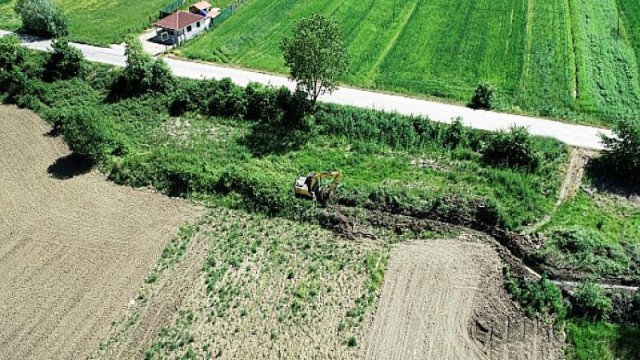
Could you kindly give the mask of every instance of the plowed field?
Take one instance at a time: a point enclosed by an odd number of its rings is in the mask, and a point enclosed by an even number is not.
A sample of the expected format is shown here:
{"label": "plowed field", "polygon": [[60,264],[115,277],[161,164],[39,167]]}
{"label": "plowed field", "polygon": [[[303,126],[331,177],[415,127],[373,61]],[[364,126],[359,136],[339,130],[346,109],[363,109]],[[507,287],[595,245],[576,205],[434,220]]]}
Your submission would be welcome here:
{"label": "plowed field", "polygon": [[563,357],[561,336],[548,326],[526,318],[512,305],[502,286],[500,258],[493,249],[484,244],[455,241],[433,241],[402,244],[392,251],[376,316],[365,343],[365,359],[555,359]]}
{"label": "plowed field", "polygon": [[135,298],[142,281],[154,266],[165,244],[176,234],[178,227],[194,215],[197,211],[185,202],[138,190],[117,186],[104,180],[100,174],[85,168],[71,157],[68,149],[60,138],[48,136],[49,126],[32,113],[11,107],[0,107],[0,274],[0,359],[69,359],[86,358],[98,345],[98,341],[106,336],[112,323],[119,320]]}

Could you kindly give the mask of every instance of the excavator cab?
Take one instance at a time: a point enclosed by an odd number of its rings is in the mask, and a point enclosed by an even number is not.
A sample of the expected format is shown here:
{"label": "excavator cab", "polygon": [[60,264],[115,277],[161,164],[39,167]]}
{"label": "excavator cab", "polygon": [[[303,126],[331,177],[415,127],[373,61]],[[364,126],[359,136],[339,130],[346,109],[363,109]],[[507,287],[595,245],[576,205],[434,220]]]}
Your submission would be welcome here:
{"label": "excavator cab", "polygon": [[[300,177],[295,181],[294,188],[296,197],[300,197],[317,200],[321,202],[326,203],[334,190],[336,189],[340,181],[341,176],[341,172],[328,172],[316,173],[312,172],[305,177]],[[329,186],[324,185],[322,181],[328,179],[333,179]]]}

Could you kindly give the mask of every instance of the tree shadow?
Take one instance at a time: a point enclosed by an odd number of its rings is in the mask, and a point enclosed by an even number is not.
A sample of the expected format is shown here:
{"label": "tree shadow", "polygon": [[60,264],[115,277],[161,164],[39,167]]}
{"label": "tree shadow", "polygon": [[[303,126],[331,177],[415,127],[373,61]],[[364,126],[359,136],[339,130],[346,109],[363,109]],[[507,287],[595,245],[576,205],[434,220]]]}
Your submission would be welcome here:
{"label": "tree shadow", "polygon": [[60,136],[62,133],[62,126],[61,122],[56,122],[52,127],[50,131],[44,134],[44,136],[50,137],[53,138]]}
{"label": "tree shadow", "polygon": [[640,338],[640,332],[639,328],[629,327],[620,330],[620,335],[615,344],[617,355],[622,356],[619,358],[636,358],[640,353],[640,341],[637,340]]}
{"label": "tree shadow", "polygon": [[263,157],[272,154],[281,155],[293,151],[301,149],[306,144],[307,144],[313,135],[313,132],[303,127],[296,127],[279,124],[260,123],[253,126],[249,134],[238,140],[239,144],[246,146],[253,155],[257,157]]}
{"label": "tree shadow", "polygon": [[632,182],[624,178],[625,175],[601,158],[598,158],[590,160],[585,169],[588,176],[591,180],[591,184],[598,192],[614,194],[629,199],[640,199],[640,185]]}
{"label": "tree shadow", "polygon": [[53,177],[57,179],[64,180],[90,172],[94,165],[92,161],[86,157],[75,153],[72,153],[63,157],[59,158],[47,168],[47,172]]}

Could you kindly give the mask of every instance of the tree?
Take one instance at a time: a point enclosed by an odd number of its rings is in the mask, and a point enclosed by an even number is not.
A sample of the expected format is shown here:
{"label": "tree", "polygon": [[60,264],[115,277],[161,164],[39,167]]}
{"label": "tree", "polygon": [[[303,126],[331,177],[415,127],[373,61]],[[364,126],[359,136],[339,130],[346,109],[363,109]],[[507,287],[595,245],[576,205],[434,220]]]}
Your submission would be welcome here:
{"label": "tree", "polygon": [[170,69],[162,59],[155,59],[150,55],[144,51],[142,44],[139,39],[133,36],[130,36],[125,40],[126,46],[125,54],[127,58],[123,75],[127,93],[134,94],[144,92],[150,90],[165,92],[173,88],[174,82]]}
{"label": "tree", "polygon": [[613,131],[614,137],[602,136],[602,141],[605,147],[603,159],[603,164],[611,168],[613,173],[626,177],[626,180],[640,182],[640,119],[625,118],[617,122],[614,127]]}
{"label": "tree", "polygon": [[35,72],[29,70],[28,58],[26,50],[22,45],[19,39],[15,36],[5,36],[0,39],[0,94],[4,94],[4,101],[15,101],[15,97],[25,90],[28,81],[29,75]]}
{"label": "tree", "polygon": [[45,65],[45,76],[50,80],[69,79],[80,75],[83,71],[85,64],[83,55],[81,51],[70,45],[66,39],[52,41],[52,47],[53,51]]}
{"label": "tree", "polygon": [[315,15],[311,18],[300,20],[295,27],[293,36],[283,38],[280,47],[283,52],[285,65],[290,68],[290,78],[296,81],[298,89],[306,93],[314,108],[319,96],[325,93],[330,93],[337,89],[338,77],[348,71],[348,59],[345,45],[341,32],[337,23],[320,15]]}
{"label": "tree", "polygon": [[47,37],[58,37],[68,35],[68,19],[62,10],[54,0],[18,0],[15,6],[16,13],[20,15],[23,25],[23,30],[28,33],[35,35]]}
{"label": "tree", "polygon": [[508,132],[502,131],[492,135],[483,150],[483,158],[485,162],[491,165],[501,167],[506,167],[531,171],[535,171],[539,165],[540,161],[539,155],[534,149],[529,132],[526,128],[513,125]]}

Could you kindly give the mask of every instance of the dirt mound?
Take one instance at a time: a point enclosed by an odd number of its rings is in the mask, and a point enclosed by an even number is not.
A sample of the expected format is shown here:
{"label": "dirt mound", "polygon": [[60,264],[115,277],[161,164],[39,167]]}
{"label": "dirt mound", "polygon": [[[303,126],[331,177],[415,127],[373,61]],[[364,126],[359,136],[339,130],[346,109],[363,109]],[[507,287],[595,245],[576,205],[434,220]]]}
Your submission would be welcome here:
{"label": "dirt mound", "polygon": [[562,342],[549,327],[523,317],[511,303],[502,286],[501,265],[497,254],[491,247],[480,243],[443,240],[439,241],[402,243],[392,251],[377,312],[365,342],[364,351],[367,359],[553,359],[562,357]]}
{"label": "dirt mound", "polygon": [[183,201],[174,200],[152,193],[116,186],[104,180],[101,175],[83,166],[82,159],[69,155],[68,149],[61,139],[47,135],[51,128],[32,113],[11,107],[0,107],[0,154],[0,290],[0,347],[3,359],[57,359],[84,358],[96,348],[99,340],[108,333],[111,323],[121,318],[144,278],[154,266],[166,242],[176,234],[178,226],[196,214],[194,208]]}

